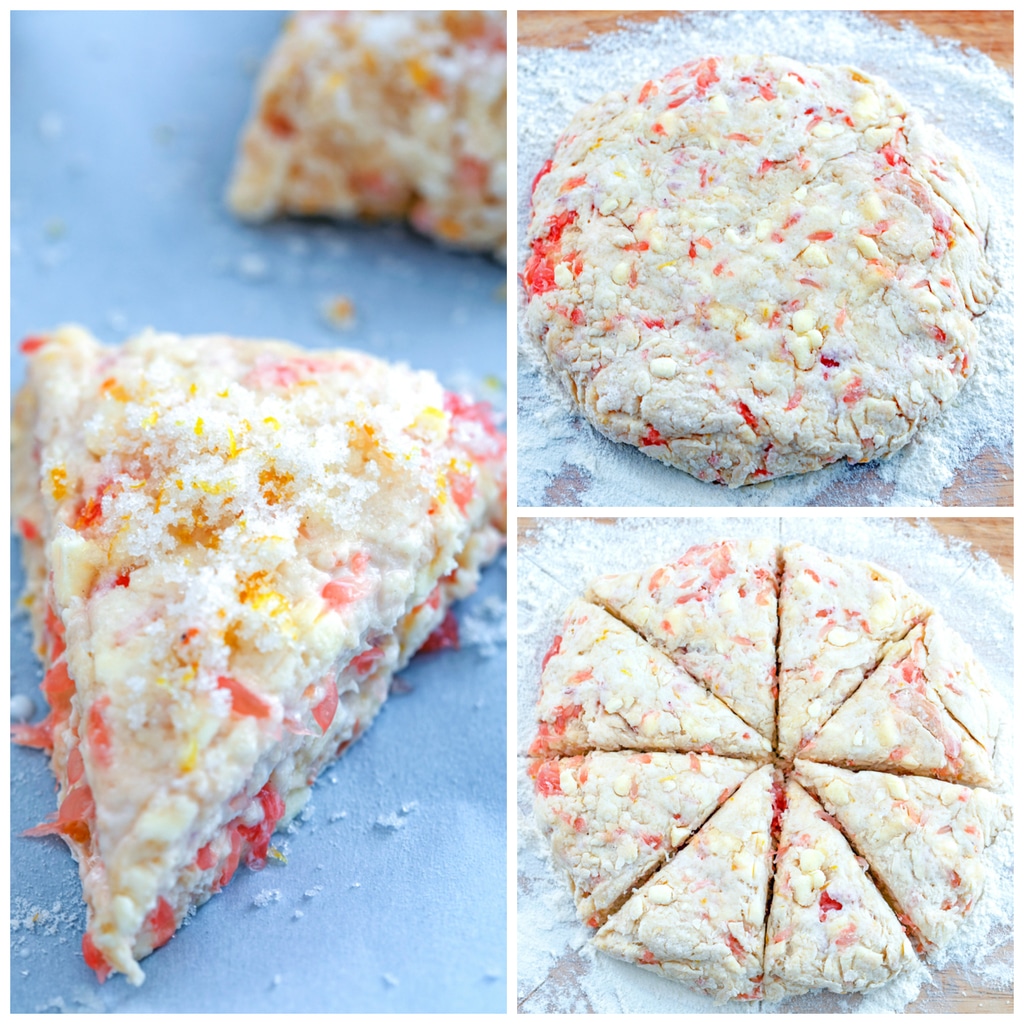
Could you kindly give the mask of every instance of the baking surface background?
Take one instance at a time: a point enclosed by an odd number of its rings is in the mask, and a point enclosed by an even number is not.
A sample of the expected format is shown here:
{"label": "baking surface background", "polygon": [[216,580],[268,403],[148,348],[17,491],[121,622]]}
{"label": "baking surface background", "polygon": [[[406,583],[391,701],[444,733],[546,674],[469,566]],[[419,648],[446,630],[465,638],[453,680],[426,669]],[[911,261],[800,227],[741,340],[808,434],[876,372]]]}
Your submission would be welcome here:
{"label": "baking surface background", "polygon": [[[897,28],[907,21],[936,38],[955,39],[988,55],[1000,68],[1013,73],[1013,11],[888,11],[870,13]],[[520,46],[584,48],[589,36],[621,30],[620,22],[652,22],[673,12],[638,12],[578,11],[571,12],[523,11],[518,14],[517,40]],[[983,449],[972,461],[958,471],[952,483],[941,493],[941,505],[1008,506],[1013,502],[1013,460],[991,446]],[[840,477],[809,503],[827,505],[855,505],[884,504],[891,485],[880,482],[875,467],[842,467]],[[572,464],[556,475],[541,501],[521,499],[521,504],[553,505],[614,504],[586,497],[587,479]],[[643,473],[649,460],[629,451]],[[575,420],[573,428],[586,431],[593,429],[585,421]],[[778,495],[764,502],[753,500],[751,504],[772,504],[781,501]],[[719,493],[708,494],[708,504],[721,502]],[[680,504],[670,500],[646,502],[642,504]],[[671,483],[673,471],[665,467],[665,479]],[[1003,288],[1012,290],[1012,280],[1003,281]],[[619,471],[623,469],[623,461],[616,460]],[[554,451],[546,454],[549,459],[557,456]],[[985,166],[977,166],[983,178]],[[624,468],[635,464],[631,458]],[[531,178],[534,169],[526,168]]]}
{"label": "baking surface background", "polygon": [[[259,65],[283,23],[281,13],[16,14],[12,18],[12,337],[74,320],[107,341],[114,342],[147,325],[176,332],[226,331],[245,336],[282,337],[310,347],[354,347],[435,371],[447,386],[466,387],[505,373],[505,269],[483,257],[447,252],[401,227],[285,222],[252,229],[232,220],[221,200]],[[85,918],[75,864],[60,841],[19,836],[56,808],[53,781],[41,752],[12,750],[12,1011],[319,1011],[504,1010],[506,987],[505,560],[487,572],[480,593],[457,608],[464,649],[419,657],[401,676],[412,692],[393,694],[373,728],[317,783],[308,820],[274,842],[287,847],[288,866],[271,862],[259,875],[243,869],[169,944],[144,962],[147,983],[136,991],[119,976],[100,987],[79,953]],[[12,580],[12,692],[31,694],[41,711],[40,670],[18,602],[24,577],[16,567]],[[339,293],[355,301],[356,327],[340,333],[320,318],[321,301]],[[24,377],[24,359],[15,351],[11,371],[16,386]],[[482,391],[503,402],[498,379]]]}
{"label": "baking surface background", "polygon": [[[761,1003],[716,1005],[684,987],[590,950],[588,940],[593,931],[578,923],[564,876],[554,877],[546,843],[533,825],[532,787],[525,776],[527,748],[536,731],[533,713],[541,661],[570,599],[580,595],[593,575],[649,566],[713,537],[766,536],[786,543],[799,539],[844,554],[871,559],[902,574],[909,584],[930,599],[976,651],[997,689],[1012,703],[1013,653],[1012,626],[1013,522],[1011,518],[935,518],[902,522],[885,519],[844,521],[828,518],[678,519],[678,545],[666,544],[666,519],[655,519],[649,543],[637,532],[618,533],[611,565],[601,532],[615,530],[616,519],[581,520],[575,556],[562,557],[544,531],[561,528],[572,520],[522,517],[518,522],[519,569],[517,770],[519,786],[519,867],[520,973],[517,1000],[523,1012],[578,1010],[648,1012],[672,1008],[705,1012],[759,1012]],[[956,963],[932,973],[932,981],[906,1009],[910,1012],[1013,1012],[1013,995]],[[858,1009],[860,998],[813,994],[785,1002],[771,1012],[849,1011]],[[554,585],[543,596],[526,593],[524,562]],[[990,956],[1009,972],[1013,966],[1013,944],[1009,941]],[[560,916],[545,934],[530,933],[531,922],[554,920],[555,905]],[[1012,888],[998,894],[1012,905]],[[541,563],[530,553],[542,546]],[[1010,578],[992,585],[1001,571]],[[617,1000],[615,1005],[603,1005],[600,998]]]}

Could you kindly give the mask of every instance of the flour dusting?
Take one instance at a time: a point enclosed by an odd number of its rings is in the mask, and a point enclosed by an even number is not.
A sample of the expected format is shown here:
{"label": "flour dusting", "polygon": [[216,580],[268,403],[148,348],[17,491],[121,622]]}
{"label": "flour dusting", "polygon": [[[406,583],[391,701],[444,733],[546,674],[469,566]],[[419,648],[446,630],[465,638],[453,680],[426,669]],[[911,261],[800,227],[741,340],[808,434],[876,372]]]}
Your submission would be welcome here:
{"label": "flour dusting", "polygon": [[[913,27],[898,30],[858,12],[765,12],[731,11],[663,19],[653,23],[624,22],[622,31],[593,38],[588,49],[520,48],[518,64],[518,227],[520,266],[525,260],[530,184],[575,112],[613,88],[624,90],[695,57],[711,54],[772,53],[811,63],[853,64],[884,78],[964,150],[982,175],[994,202],[988,253],[1003,288],[983,318],[976,372],[957,401],[935,418],[907,448],[885,462],[865,466],[835,465],[820,471],[731,491],[701,482],[641,454],[638,450],[606,440],[579,417],[533,341],[525,334],[523,294],[519,291],[518,500],[522,506],[567,505],[603,506],[864,504],[917,506],[941,503],[943,489],[955,484],[978,484],[980,473],[968,464],[985,450],[1012,464],[1013,382],[1013,82],[986,56],[947,40],[936,41]],[[799,42],[814,39],[813,54]]]}
{"label": "flour dusting", "polygon": [[[517,684],[518,982],[517,1002],[521,1012],[758,1012],[758,1004],[716,1004],[685,987],[591,950],[591,930],[578,921],[565,879],[552,866],[547,843],[534,825],[532,781],[527,777],[527,749],[535,732],[535,707],[542,661],[570,600],[581,596],[593,576],[656,565],[679,556],[691,545],[726,538],[766,538],[782,543],[805,541],[839,555],[868,559],[897,572],[940,611],[971,646],[1010,709],[996,752],[997,774],[1012,784],[1013,630],[1013,586],[995,561],[961,541],[943,539],[927,524],[877,518],[718,518],[628,518],[614,522],[557,518],[542,519],[519,546],[517,584],[518,674]],[[934,957],[931,967],[907,971],[883,988],[860,996],[814,993],[776,1005],[785,1011],[902,1012],[920,995],[928,998],[944,980],[935,973],[949,967],[958,971],[957,988],[968,991],[976,984],[1012,993],[1013,879],[1013,828],[1005,830],[988,852],[989,878],[985,893],[952,944]]]}

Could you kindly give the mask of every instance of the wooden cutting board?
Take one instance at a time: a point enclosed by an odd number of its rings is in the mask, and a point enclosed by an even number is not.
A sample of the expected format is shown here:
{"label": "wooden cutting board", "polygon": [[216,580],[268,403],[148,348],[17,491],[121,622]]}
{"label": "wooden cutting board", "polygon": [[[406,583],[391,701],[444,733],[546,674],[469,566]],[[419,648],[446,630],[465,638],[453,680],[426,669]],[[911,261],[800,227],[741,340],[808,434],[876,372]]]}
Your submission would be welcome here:
{"label": "wooden cutting board", "polygon": [[[927,34],[959,40],[962,45],[980,50],[990,56],[997,65],[1013,74],[1013,10],[1001,11],[891,11],[869,12],[896,27],[909,20]],[[649,21],[668,16],[686,18],[685,12],[519,11],[517,37],[519,45],[580,47],[589,36],[618,30],[621,19]],[[940,503],[946,506],[1013,506],[1013,468],[1000,451],[985,449],[958,472],[953,483],[942,492]],[[848,495],[830,495],[830,504],[865,505],[862,496],[852,492]],[[569,487],[562,490],[570,497],[558,500],[567,504],[575,504]]]}
{"label": "wooden cutting board", "polygon": [[[908,1013],[1013,1013],[1013,993],[987,989],[975,979],[968,984],[957,967],[942,971],[931,971],[936,986],[926,988],[918,999],[906,1009]],[[992,557],[1008,575],[1013,575],[1013,518],[1007,517],[930,517],[926,521],[942,536],[966,541],[974,548]],[[529,534],[539,523],[538,517],[519,517],[517,521],[517,548],[530,548],[535,542]],[[1004,945],[997,954],[999,961],[1012,962],[1013,954],[1012,945]],[[569,961],[555,968],[563,974],[570,975],[581,966],[573,963]],[[798,1008],[783,1012],[807,1012],[811,997],[801,997]],[[615,518],[598,518],[599,522],[614,523]],[[906,517],[909,522],[916,524],[919,520]]]}

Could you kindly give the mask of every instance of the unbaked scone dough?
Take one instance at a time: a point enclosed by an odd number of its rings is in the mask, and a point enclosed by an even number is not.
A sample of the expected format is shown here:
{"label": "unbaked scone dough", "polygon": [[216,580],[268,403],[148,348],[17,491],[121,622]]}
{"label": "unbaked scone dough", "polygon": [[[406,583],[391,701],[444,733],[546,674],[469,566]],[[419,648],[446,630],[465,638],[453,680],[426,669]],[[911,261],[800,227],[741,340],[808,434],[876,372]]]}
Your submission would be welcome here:
{"label": "unbaked scone dough", "polygon": [[281,213],[343,217],[360,216],[408,216],[417,229],[458,247],[492,251],[503,260],[506,235],[506,15],[504,11],[403,12],[399,11],[317,11],[293,14],[262,73],[251,121],[245,130],[228,198],[232,209],[243,218],[259,220]]}
{"label": "unbaked scone dough", "polygon": [[[899,575],[868,562],[825,553],[804,544],[724,540],[696,547],[658,568],[599,577],[581,588],[594,602],[575,600],[542,662],[536,737],[529,749],[538,827],[551,842],[554,864],[568,874],[580,919],[596,929],[595,947],[717,998],[777,1000],[816,990],[855,994],[885,984],[935,946],[946,946],[984,890],[986,848],[1010,821],[1010,802],[992,792],[1005,782],[1000,765],[1007,708],[964,641]],[[767,943],[757,836],[770,839]],[[757,707],[766,694],[769,727],[755,731],[738,715]],[[771,670],[751,671],[748,639]],[[776,657],[780,682],[777,705],[773,682]],[[722,681],[758,684],[729,690]]]}
{"label": "unbaked scone dough", "polygon": [[979,333],[973,322],[995,295],[996,281],[985,257],[989,212],[977,177],[955,146],[920,118],[884,81],[849,67],[808,66],[777,56],[698,59],[624,93],[610,93],[577,114],[535,180],[523,280],[528,300],[527,325],[583,414],[601,433],[705,480],[736,486],[815,469],[842,459],[862,463],[897,451],[956,394],[973,369]]}

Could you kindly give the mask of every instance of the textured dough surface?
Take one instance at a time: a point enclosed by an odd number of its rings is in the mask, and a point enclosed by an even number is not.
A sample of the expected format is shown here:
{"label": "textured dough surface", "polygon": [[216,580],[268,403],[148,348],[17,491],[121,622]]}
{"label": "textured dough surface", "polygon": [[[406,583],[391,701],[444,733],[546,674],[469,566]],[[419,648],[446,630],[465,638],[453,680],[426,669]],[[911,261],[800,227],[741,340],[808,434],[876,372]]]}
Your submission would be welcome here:
{"label": "textured dough surface", "polygon": [[[947,712],[931,682],[933,664],[924,643],[925,628],[919,624],[907,637],[889,647],[881,664],[800,752],[800,758],[858,768],[877,769],[939,778],[973,785],[994,786],[995,772],[989,753]],[[969,693],[969,677],[955,666],[935,665],[936,673],[943,677],[957,678],[965,702],[984,699],[980,692]]]}
{"label": "textured dough surface", "polygon": [[597,948],[675,980],[684,981],[721,1003],[730,998],[761,998],[766,906],[771,855],[770,827],[773,813],[774,768],[766,764],[750,777],[679,853],[615,913],[593,939]]}
{"label": "textured dough surface", "polygon": [[569,607],[562,632],[555,642],[542,674],[538,711],[539,733],[530,751],[534,754],[579,754],[591,749],[622,749],[693,751],[765,759],[770,756],[771,745],[671,660],[602,608],[579,600]]}
{"label": "textured dough surface", "polygon": [[931,607],[894,573],[864,561],[834,557],[808,545],[796,543],[783,548],[784,571],[780,591],[779,668],[779,754],[792,759],[882,659],[886,644],[904,638],[916,623],[928,615]]}
{"label": "textured dough surface", "polygon": [[535,809],[539,827],[550,838],[554,861],[568,872],[580,918],[596,928],[608,914],[636,884],[670,856],[731,794],[759,766],[754,762],[698,754],[634,753],[615,751],[534,763]]}
{"label": "textured dough surface", "polygon": [[[816,990],[857,993],[883,984],[915,962],[912,951],[948,943],[983,891],[987,847],[1010,819],[1007,802],[975,785],[1000,789],[1006,781],[995,772],[1008,709],[970,649],[924,598],[888,569],[800,544],[722,541],[692,548],[678,559],[651,569],[596,577],[570,609],[542,663],[536,738],[529,749],[538,826],[549,838],[556,867],[567,872],[581,919],[599,931],[597,947],[719,998],[781,999]],[[709,755],[737,742],[715,672],[727,677],[736,666],[736,638],[756,638],[766,665],[778,658],[781,685],[772,744],[750,729],[765,747],[746,751],[747,762],[778,771],[771,825],[775,910],[764,977],[741,985],[732,945],[711,951],[706,933],[712,926],[696,904],[674,915],[668,888],[651,888],[683,863],[694,867],[680,882],[681,902],[720,881],[720,864],[703,877],[706,854],[688,825],[675,833],[668,817],[680,783],[677,765],[730,762]],[[850,803],[861,789],[850,827],[834,805]],[[868,851],[872,835],[880,836],[877,871]],[[699,721],[704,706],[716,712],[711,722]],[[721,822],[717,811],[700,830]]]}
{"label": "textured dough surface", "polygon": [[842,993],[865,991],[885,983],[915,960],[911,945],[896,917],[861,866],[843,835],[821,814],[821,806],[792,779],[786,785],[786,808],[782,816],[765,948],[765,998],[772,1001],[821,989]]}
{"label": "textured dough surface", "polygon": [[310,352],[282,343],[144,332],[117,348],[106,348],[79,327],[25,340],[29,382],[18,397],[13,427],[14,509],[24,541],[33,626],[47,669],[42,688],[51,708],[45,722],[16,729],[15,739],[49,750],[59,789],[59,814],[33,831],[62,837],[78,861],[90,918],[83,948],[88,966],[143,981],[137,960],[168,940],[187,913],[227,883],[242,859],[261,867],[274,829],[299,813],[320,770],[366,728],[387,696],[390,679],[441,622],[451,601],[474,590],[481,566],[495,556],[503,542],[504,442],[484,409],[445,392],[435,377],[346,350]]}
{"label": "textured dough surface", "polygon": [[506,234],[506,19],[505,11],[387,12],[321,12],[294,13],[263,70],[251,120],[245,129],[229,193],[229,205],[243,218],[260,220],[280,213],[335,216],[408,216],[417,229],[455,246],[492,251],[503,260]]}
{"label": "textured dough surface", "polygon": [[769,541],[725,542],[691,548],[676,562],[647,571],[600,577],[589,584],[588,597],[615,614],[678,663],[770,742],[775,739],[775,727],[778,554],[776,546]]}
{"label": "textured dough surface", "polygon": [[841,459],[862,463],[896,452],[957,393],[973,369],[979,334],[974,321],[993,298],[997,285],[984,253],[990,213],[977,176],[955,146],[922,119],[882,80],[849,67],[807,66],[778,56],[697,59],[625,93],[611,92],[576,115],[535,180],[524,274],[528,328],[584,416],[603,434],[704,480],[736,486],[815,469]]}
{"label": "textured dough surface", "polygon": [[819,797],[828,812],[836,817],[855,849],[863,856],[919,936],[937,946],[945,946],[983,892],[985,880],[984,851],[1010,822],[1010,804],[993,793],[928,778],[902,777],[869,771],[856,772],[799,760],[796,764],[796,779]]}

